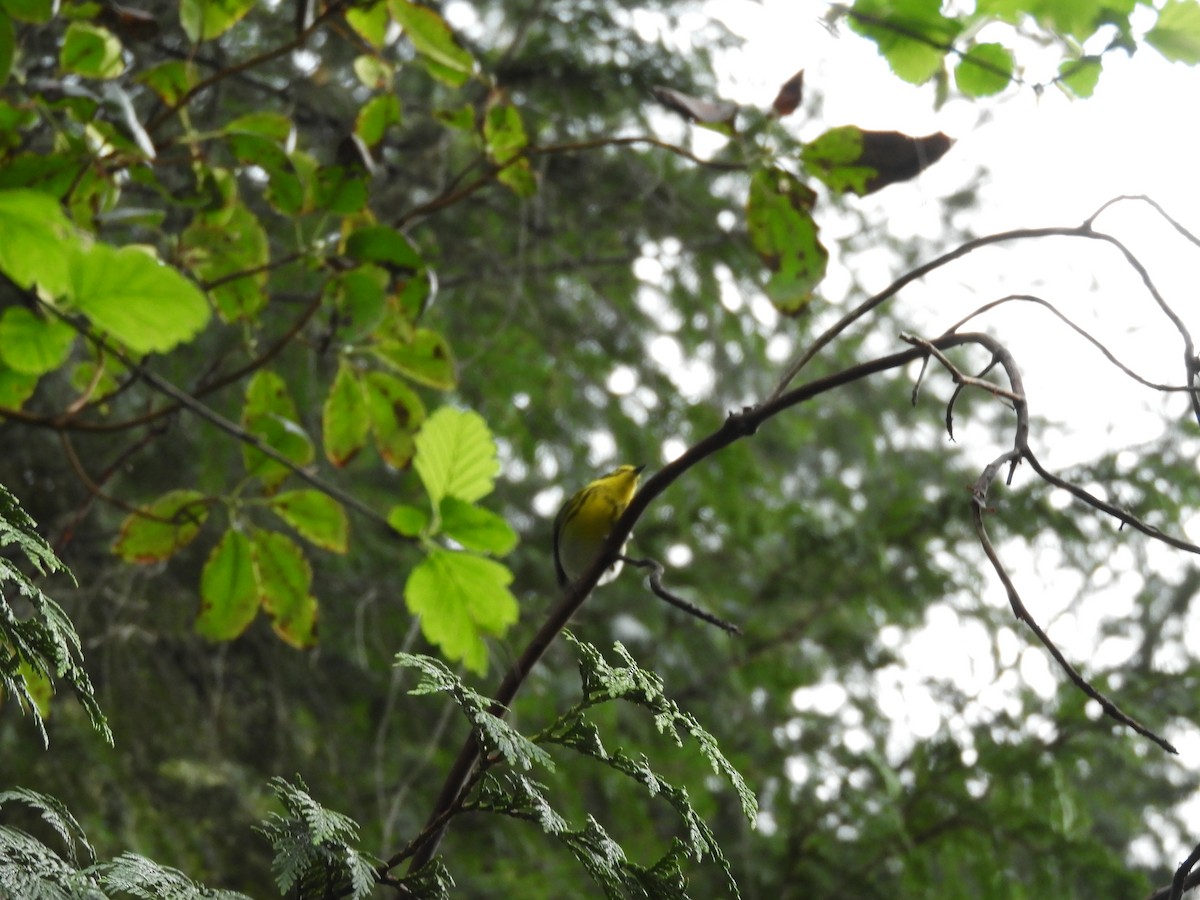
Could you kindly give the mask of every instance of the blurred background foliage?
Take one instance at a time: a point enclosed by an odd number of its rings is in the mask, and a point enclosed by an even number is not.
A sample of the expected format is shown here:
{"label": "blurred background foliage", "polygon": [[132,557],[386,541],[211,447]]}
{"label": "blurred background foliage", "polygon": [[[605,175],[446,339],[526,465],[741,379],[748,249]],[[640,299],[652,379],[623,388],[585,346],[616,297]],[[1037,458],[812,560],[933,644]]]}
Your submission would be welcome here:
{"label": "blurred background foliage", "polygon": [[[265,233],[273,266],[256,289],[266,303],[240,321],[220,321],[148,366],[237,421],[245,380],[202,394],[204,387],[257,358],[298,321],[304,324],[269,364],[288,384],[306,432],[317,437],[346,326],[329,298],[303,318],[332,276],[313,248],[345,231],[356,214],[288,214],[263,189],[274,174],[241,161],[219,130],[239,116],[269,110],[289,117],[296,145],[328,171],[363,180],[376,221],[401,227],[437,277],[420,324],[447,337],[458,366],[453,390],[417,389],[428,409],[452,403],[481,413],[497,440],[500,470],[492,505],[522,537],[508,558],[521,621],[492,645],[489,672],[469,680],[486,695],[556,598],[549,549],[553,512],[569,492],[616,462],[646,463],[651,472],[773,387],[782,363],[842,313],[819,297],[806,314],[785,319],[762,297],[763,268],[744,231],[745,176],[647,144],[606,144],[604,138],[646,134],[687,148],[690,130],[651,97],[655,86],[712,97],[715,61],[734,38],[681,3],[506,0],[441,6],[463,44],[523,119],[537,191],[527,197],[494,182],[456,198],[455,191],[489,172],[477,134],[445,124],[468,105],[481,116],[492,90],[481,77],[454,88],[437,80],[395,35],[376,52],[338,16],[299,48],[240,71],[238,62],[294,40],[293,9],[257,3],[220,39],[191,44],[174,3],[141,3],[150,33],[134,34],[114,6],[71,4],[42,21],[16,21],[18,60],[2,110],[22,123],[5,140],[0,186],[34,186],[62,198],[78,226],[112,244],[145,243],[179,265],[184,230],[233,180]],[[606,738],[684,787],[721,842],[744,897],[1140,897],[1168,879],[1179,847],[1197,840],[1177,806],[1196,791],[1196,771],[1100,717],[1068,684],[1040,692],[1022,677],[1032,642],[1003,604],[970,528],[968,487],[991,452],[948,442],[941,422],[950,379],[933,370],[914,407],[912,369],[863,380],[795,409],[692,470],[657,501],[635,528],[634,551],[668,561],[671,587],[744,629],[735,639],[655,600],[631,570],[587,602],[571,628],[602,649],[619,639],[714,736],[760,797],[756,829],[700,754],[675,751],[646,716],[605,708],[596,720]],[[2,779],[60,797],[80,819],[103,858],[131,848],[207,883],[264,897],[274,893],[270,846],[251,830],[273,806],[268,779],[300,772],[316,798],[360,822],[363,849],[386,857],[419,831],[466,728],[450,704],[407,694],[413,675],[390,667],[396,651],[433,652],[404,605],[404,583],[421,550],[353,514],[349,554],[312,553],[319,623],[316,645],[300,651],[279,640],[261,615],[238,640],[213,643],[194,633],[200,574],[213,540],[195,542],[164,562],[129,566],[110,551],[127,510],[88,494],[70,455],[122,503],[139,505],[180,486],[222,496],[241,478],[241,449],[231,437],[183,410],[130,430],[67,429],[71,453],[54,418],[80,391],[65,363],[1,423],[0,479],[18,495],[77,578],[45,585],[70,612],[117,745],[105,747],[70,700],[54,701],[45,751],[12,703],[0,715]],[[1124,656],[1101,664],[1075,658],[1091,679],[1153,728],[1195,728],[1200,670],[1183,627],[1198,584],[1194,568],[1153,564],[1139,537],[1076,507],[1051,505],[1049,488],[1026,477],[992,495],[1006,546],[1049,546],[1072,571],[1078,605],[1110,581],[1117,548],[1132,548],[1144,578],[1128,617],[1107,627],[1127,642]],[[442,848],[461,896],[599,896],[577,863],[527,823],[474,814],[456,819]],[[637,785],[567,754],[542,779],[558,809],[577,824],[591,814],[643,865],[662,856],[678,826]],[[1121,484],[1122,503],[1169,529],[1196,511],[1195,428],[1188,425],[1135,457],[1106,455],[1070,474],[1079,483]],[[896,273],[953,246],[969,222],[970,193],[947,200],[943,233],[900,245],[845,200],[821,208],[841,223],[834,255],[857,297],[855,256],[886,248]],[[888,688],[913,661],[903,648],[945,612],[987,650],[970,682],[917,672],[921,696]],[[99,17],[123,40],[128,72],[103,83],[64,75],[59,49],[67,19]],[[578,697],[575,653],[559,641],[510,710],[516,728],[535,732]],[[321,475],[378,509],[422,499],[420,483],[367,449],[337,472],[318,454]],[[823,375],[900,347],[894,335],[912,327],[901,298],[821,354],[812,371]],[[167,60],[186,60],[201,78],[232,72],[175,112],[139,84],[139,74]],[[373,174],[345,154],[360,108],[389,91],[400,98],[401,118],[371,150]],[[118,85],[159,150],[153,164],[97,151],[97,141],[135,142],[104,85]],[[1012,417],[999,403],[969,396],[957,414],[1003,443]],[[136,381],[90,419],[117,422],[165,402]],[[635,13],[690,27],[687,53],[641,35]],[[722,872],[708,863],[691,873],[694,897],[725,896]],[[352,72],[363,56],[394,66],[383,90],[369,89]],[[897,711],[897,695],[936,726],[917,728]],[[736,140],[717,159],[739,161]],[[5,285],[0,304],[23,302]]]}

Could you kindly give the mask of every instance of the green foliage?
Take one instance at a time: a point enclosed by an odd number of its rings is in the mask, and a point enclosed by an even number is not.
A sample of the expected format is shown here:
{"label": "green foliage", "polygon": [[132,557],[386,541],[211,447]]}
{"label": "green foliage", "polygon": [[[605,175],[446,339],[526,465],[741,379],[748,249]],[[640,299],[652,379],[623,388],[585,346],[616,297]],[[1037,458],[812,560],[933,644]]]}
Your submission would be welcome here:
{"label": "green foliage", "polygon": [[[943,77],[948,66],[953,65],[956,85],[966,97],[984,97],[998,92],[1018,78],[1014,49],[1025,37],[1033,37],[1032,45],[1051,45],[1063,58],[1056,81],[1078,97],[1090,96],[1102,64],[1102,54],[1121,49],[1132,53],[1139,46],[1130,21],[1136,7],[1147,5],[1130,0],[1041,0],[1032,3],[1021,0],[982,0],[971,9],[946,7],[938,0],[857,0],[852,6],[836,8],[832,16],[847,15],[851,29],[874,41],[894,72],[903,79],[919,85]],[[1194,64],[1200,62],[1200,4],[1192,0],[1170,0],[1157,9],[1155,23],[1140,39],[1170,60]],[[992,32],[998,22],[1013,27],[1008,45],[1000,42],[974,43],[969,37],[986,27]],[[1107,31],[1116,32],[1100,55],[1086,56],[1086,76],[1079,71],[1080,48]]]}
{"label": "green foliage", "polygon": [[371,893],[375,883],[375,862],[352,845],[358,840],[358,826],[354,821],[339,813],[326,809],[309,795],[307,786],[300,778],[295,785],[279,777],[272,779],[271,787],[284,812],[270,814],[260,830],[271,844],[275,854],[273,869],[281,894],[304,898],[318,898],[338,892],[337,896],[364,897]]}
{"label": "green foliage", "polygon": [[152,900],[247,900],[245,895],[231,891],[207,889],[178,871],[133,853],[123,853],[109,862],[96,862],[96,854],[79,823],[60,801],[48,795],[25,789],[0,791],[0,810],[20,802],[36,813],[51,830],[61,845],[61,850],[56,850],[25,830],[0,824],[0,893],[7,897],[97,900],[108,897],[129,897]]}
{"label": "green foliage", "polygon": [[[571,708],[530,740],[493,714],[489,700],[463,684],[440,662],[428,657],[398,654],[397,665],[418,670],[421,678],[411,694],[448,693],[467,718],[483,749],[484,765],[474,782],[478,789],[475,797],[465,799],[460,810],[496,813],[529,821],[561,843],[580,863],[607,897],[689,898],[686,864],[691,860],[713,859],[724,871],[729,896],[740,896],[731,871],[712,831],[692,803],[686,789],[676,786],[653,769],[645,755],[639,759],[605,749],[591,715],[617,699],[649,712],[656,729],[682,748],[682,731],[695,740],[703,757],[734,789],[746,818],[753,822],[757,809],[754,795],[732,764],[724,757],[710,734],[663,693],[661,678],[640,668],[622,645],[615,646],[623,665],[612,667],[594,647],[567,634],[578,654],[583,697]],[[672,837],[667,852],[649,867],[632,862],[624,848],[590,815],[576,828],[555,808],[546,786],[525,775],[495,771],[502,762],[506,768],[556,770],[546,746],[563,748],[608,767],[638,785],[645,797],[664,802],[673,809],[683,835]]]}
{"label": "green foliage", "polygon": [[793,175],[779,168],[758,171],[751,181],[746,213],[747,227],[752,245],[772,274],[766,286],[767,295],[784,314],[794,314],[805,308],[812,298],[812,291],[824,277],[829,255],[817,236],[818,228],[812,216],[816,194]]}
{"label": "green foliage", "polygon": [[[70,620],[57,603],[44,593],[6,555],[0,558],[0,697],[14,697],[20,708],[32,716],[44,743],[49,743],[43,719],[46,714],[45,698],[38,696],[40,685],[56,679],[65,680],[74,691],[91,724],[107,742],[112,743],[112,734],[97,702],[91,682],[83,667],[80,638]],[[0,484],[0,548],[12,548],[41,575],[68,571],[36,529],[36,525],[8,490]],[[15,609],[4,589],[16,590],[21,599]],[[29,610],[21,615],[22,605]]]}
{"label": "green foliage", "polygon": [[[47,821],[3,829],[4,894],[203,896],[199,881],[310,897],[398,889],[420,896],[729,896],[885,897],[1139,896],[1167,870],[1129,852],[1135,836],[1169,858],[1168,835],[1195,827],[1172,810],[1196,779],[1094,720],[1072,692],[1044,698],[1022,687],[1026,644],[984,587],[964,489],[979,468],[934,428],[949,381],[933,376],[914,411],[906,379],[876,374],[788,412],[684,474],[640,518],[630,551],[671,561],[665,582],[744,627],[735,642],[652,598],[629,572],[573,613],[573,628],[620,647],[612,664],[587,644],[552,643],[503,717],[445,664],[480,673],[520,658],[556,590],[548,555],[550,517],[566,485],[585,483],[615,458],[659,466],[774,389],[779,367],[843,311],[821,295],[831,258],[848,297],[861,298],[882,264],[895,276],[954,246],[965,200],[945,201],[946,232],[895,244],[852,197],[916,176],[951,143],[822,120],[820,94],[750,109],[713,95],[712,57],[734,40],[673,2],[588,0],[276,5],[188,0],[155,8],[0,0],[0,398],[7,483],[20,484],[82,584],[56,605],[0,559],[18,626],[3,668],[6,696],[44,716],[54,676],[74,685],[87,715],[56,706],[49,752],[0,723],[4,773],[36,789]],[[1148,43],[1171,59],[1194,60],[1193,3],[1141,4],[1147,35],[1129,30],[1135,2],[864,0],[829,14],[871,40],[901,77],[978,100],[1035,84],[1025,38],[1041,45],[1054,83],[1082,98],[1095,91],[1107,52]],[[1107,636],[1137,645],[1131,664],[1095,673],[1105,688],[1155,717],[1195,720],[1198,677],[1181,635],[1196,583],[1142,559],[1138,609]],[[950,610],[965,635],[985,633],[997,677],[978,694],[932,677],[926,687],[943,725],[931,739],[912,736],[880,696],[925,622]],[[1053,543],[1093,590],[1134,543],[1020,485],[994,501],[1013,540]],[[1100,463],[1080,471],[1167,525],[1193,516],[1194,448],[1176,433],[1134,468]],[[464,734],[484,748],[438,858],[413,871],[374,863],[360,848],[410,860]],[[913,326],[899,297],[821,350],[820,374],[849,372]],[[302,783],[273,782],[283,809],[266,826],[277,860],[243,835],[263,814],[263,785],[280,772],[299,772],[363,826],[317,804]],[[99,715],[67,611],[76,622],[122,749],[109,753],[87,730]],[[437,699],[418,703],[387,664],[399,648]],[[69,797],[105,863],[80,864],[82,832],[48,794]],[[842,709],[823,715],[796,699],[820,685],[844,692]],[[664,123],[662,105],[725,140],[711,155],[677,122]],[[986,429],[1006,415],[964,397],[961,416]],[[22,526],[14,558],[46,547]],[[558,675],[580,658],[583,698]],[[1178,650],[1179,672],[1154,668]]]}
{"label": "green foliage", "polygon": [[1200,64],[1200,3],[1195,0],[1168,0],[1159,11],[1156,23],[1145,35],[1145,40],[1168,59],[1193,65]]}

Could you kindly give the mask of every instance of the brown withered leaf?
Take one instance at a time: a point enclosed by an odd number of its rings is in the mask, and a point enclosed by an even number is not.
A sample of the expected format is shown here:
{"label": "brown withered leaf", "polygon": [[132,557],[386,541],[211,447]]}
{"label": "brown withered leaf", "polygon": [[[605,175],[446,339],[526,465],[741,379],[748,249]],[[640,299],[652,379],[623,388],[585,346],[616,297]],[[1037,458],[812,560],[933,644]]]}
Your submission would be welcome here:
{"label": "brown withered leaf", "polygon": [[876,175],[868,179],[865,193],[871,193],[890,184],[911,179],[946,154],[954,141],[944,133],[939,132],[921,137],[914,137],[895,131],[863,131],[862,133],[862,152],[855,164],[876,170]]}
{"label": "brown withered leaf", "polygon": [[801,69],[781,86],[772,104],[772,108],[777,116],[781,118],[790,114],[798,108],[803,98],[803,88],[804,70]]}
{"label": "brown withered leaf", "polygon": [[727,101],[702,99],[667,87],[655,86],[650,89],[655,97],[667,107],[683,115],[690,120],[699,124],[733,132],[734,122],[738,108],[737,104]]}
{"label": "brown withered leaf", "polygon": [[953,144],[953,140],[942,132],[915,138],[897,131],[869,131],[853,126],[840,126],[828,130],[804,146],[801,152],[801,158],[806,168],[836,193],[852,193],[863,196],[891,184],[910,179],[940,159]]}

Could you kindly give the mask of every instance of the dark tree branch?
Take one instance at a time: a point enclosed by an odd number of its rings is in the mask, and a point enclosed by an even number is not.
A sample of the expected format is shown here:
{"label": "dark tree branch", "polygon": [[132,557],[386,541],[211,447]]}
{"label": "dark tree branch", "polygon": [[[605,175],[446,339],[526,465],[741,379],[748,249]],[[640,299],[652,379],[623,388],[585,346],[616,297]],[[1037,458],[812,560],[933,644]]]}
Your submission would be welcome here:
{"label": "dark tree branch", "polygon": [[1183,893],[1200,885],[1200,873],[1192,871],[1200,860],[1200,845],[1197,845],[1177,869],[1170,885],[1155,890],[1146,900],[1181,900]]}
{"label": "dark tree branch", "polygon": [[667,590],[662,584],[661,579],[665,568],[656,560],[651,558],[637,559],[622,555],[618,558],[631,565],[652,570],[646,580],[654,595],[694,617],[720,628],[731,634],[740,635],[742,631],[738,626],[702,609],[693,603]]}

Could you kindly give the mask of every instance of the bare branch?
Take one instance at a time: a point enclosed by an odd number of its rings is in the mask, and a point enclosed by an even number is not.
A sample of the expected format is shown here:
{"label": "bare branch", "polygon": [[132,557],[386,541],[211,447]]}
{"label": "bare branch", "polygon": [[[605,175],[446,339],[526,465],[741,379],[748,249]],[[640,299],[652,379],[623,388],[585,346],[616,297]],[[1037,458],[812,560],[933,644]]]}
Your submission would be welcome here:
{"label": "bare branch", "polygon": [[1189,392],[1193,389],[1185,385],[1169,385],[1151,381],[1120,361],[1104,344],[1045,299],[1034,295],[1020,294],[1012,294],[982,305],[947,329],[947,333],[952,333],[973,319],[993,309],[1010,302],[1023,302],[1032,303],[1047,310],[1100,351],[1105,358],[1127,376],[1146,387],[1163,393],[1182,392]]}
{"label": "bare branch", "polygon": [[664,588],[661,581],[664,569],[661,563],[651,558],[637,559],[622,555],[618,558],[634,566],[652,569],[647,581],[653,593],[660,598],[692,616],[722,629],[731,634],[740,635],[742,630],[736,625],[726,621],[669,591]]}
{"label": "bare branch", "polygon": [[1197,845],[1189,855],[1178,867],[1170,885],[1157,889],[1146,900],[1181,900],[1183,893],[1200,885],[1200,873],[1194,872],[1194,868],[1200,861],[1200,845]]}

